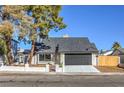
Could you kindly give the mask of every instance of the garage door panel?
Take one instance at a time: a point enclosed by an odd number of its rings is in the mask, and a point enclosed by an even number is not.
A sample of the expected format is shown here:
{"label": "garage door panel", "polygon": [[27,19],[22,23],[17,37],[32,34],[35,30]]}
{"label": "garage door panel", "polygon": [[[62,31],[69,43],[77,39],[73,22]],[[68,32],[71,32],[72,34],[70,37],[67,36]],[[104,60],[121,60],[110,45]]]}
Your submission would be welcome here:
{"label": "garage door panel", "polygon": [[84,54],[86,55],[82,54],[65,54],[65,65],[91,65],[92,64],[91,61],[91,55],[89,54]]}

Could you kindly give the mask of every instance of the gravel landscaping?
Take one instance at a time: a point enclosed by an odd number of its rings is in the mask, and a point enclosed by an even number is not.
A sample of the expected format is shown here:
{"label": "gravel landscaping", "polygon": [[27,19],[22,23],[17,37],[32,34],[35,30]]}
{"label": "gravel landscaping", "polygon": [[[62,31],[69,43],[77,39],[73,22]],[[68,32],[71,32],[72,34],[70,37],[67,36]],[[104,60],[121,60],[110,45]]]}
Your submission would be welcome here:
{"label": "gravel landscaping", "polygon": [[97,69],[101,72],[124,72],[124,69],[122,68],[120,68],[116,66],[96,66]]}

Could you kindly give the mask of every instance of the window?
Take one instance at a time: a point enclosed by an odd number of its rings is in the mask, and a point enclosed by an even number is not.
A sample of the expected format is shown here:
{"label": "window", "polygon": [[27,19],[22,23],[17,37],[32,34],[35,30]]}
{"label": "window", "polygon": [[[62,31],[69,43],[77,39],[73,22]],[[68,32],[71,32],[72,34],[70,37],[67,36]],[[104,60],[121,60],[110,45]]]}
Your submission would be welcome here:
{"label": "window", "polygon": [[44,61],[44,55],[40,54],[39,55],[39,61]]}
{"label": "window", "polygon": [[39,54],[39,61],[51,61],[51,55],[49,54]]}
{"label": "window", "polygon": [[45,57],[45,61],[50,61],[51,59],[51,55],[50,54],[46,54]]}

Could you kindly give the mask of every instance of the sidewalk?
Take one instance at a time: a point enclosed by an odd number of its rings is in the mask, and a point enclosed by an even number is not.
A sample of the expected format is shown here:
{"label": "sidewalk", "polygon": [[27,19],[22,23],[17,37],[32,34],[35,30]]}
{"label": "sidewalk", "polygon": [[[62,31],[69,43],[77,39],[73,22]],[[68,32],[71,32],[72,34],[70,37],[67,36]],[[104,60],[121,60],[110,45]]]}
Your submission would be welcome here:
{"label": "sidewalk", "polygon": [[78,72],[68,72],[70,73],[64,72],[36,72],[32,71],[34,72],[28,71],[18,71],[20,72],[16,71],[0,71],[0,76],[5,75],[65,75],[69,76],[74,75],[81,76],[85,75],[83,76],[90,76],[103,75],[124,75],[124,73],[120,72],[107,72],[109,73],[101,72],[96,72],[98,73],[94,72],[84,72],[86,73],[82,72],[84,73]]}

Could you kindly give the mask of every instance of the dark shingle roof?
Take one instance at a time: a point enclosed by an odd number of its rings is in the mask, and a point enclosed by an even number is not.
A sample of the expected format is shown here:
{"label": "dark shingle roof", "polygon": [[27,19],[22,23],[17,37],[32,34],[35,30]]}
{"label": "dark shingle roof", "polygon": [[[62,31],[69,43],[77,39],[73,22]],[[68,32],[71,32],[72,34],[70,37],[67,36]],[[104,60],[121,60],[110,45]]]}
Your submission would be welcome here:
{"label": "dark shingle roof", "polygon": [[47,50],[42,49],[38,52],[43,52],[50,53],[50,52],[54,53],[56,49],[57,45],[58,47],[58,52],[71,53],[89,53],[94,52],[98,53],[98,51],[94,43],[90,43],[89,39],[85,37],[76,37],[62,38],[56,38],[58,37],[52,38],[52,37],[47,39],[43,39],[44,46],[45,45],[50,47],[50,49],[45,49]]}

